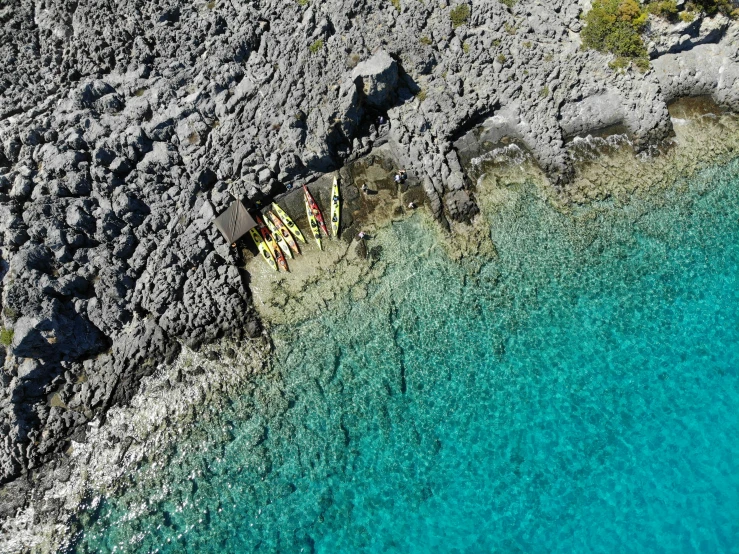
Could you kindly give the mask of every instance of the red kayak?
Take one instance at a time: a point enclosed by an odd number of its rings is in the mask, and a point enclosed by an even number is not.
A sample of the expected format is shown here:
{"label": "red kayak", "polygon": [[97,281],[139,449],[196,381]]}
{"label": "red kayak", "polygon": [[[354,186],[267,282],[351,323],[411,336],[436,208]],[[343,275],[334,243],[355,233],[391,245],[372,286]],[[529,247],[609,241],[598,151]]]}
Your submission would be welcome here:
{"label": "red kayak", "polygon": [[308,190],[306,185],[303,185],[306,201],[310,208],[321,229],[327,237],[329,235],[321,212],[316,202],[313,197]]}
{"label": "red kayak", "polygon": [[284,255],[262,220],[260,216],[257,216],[256,220],[259,225],[259,229],[264,240],[271,251],[279,266],[284,271],[288,271],[287,263]]}

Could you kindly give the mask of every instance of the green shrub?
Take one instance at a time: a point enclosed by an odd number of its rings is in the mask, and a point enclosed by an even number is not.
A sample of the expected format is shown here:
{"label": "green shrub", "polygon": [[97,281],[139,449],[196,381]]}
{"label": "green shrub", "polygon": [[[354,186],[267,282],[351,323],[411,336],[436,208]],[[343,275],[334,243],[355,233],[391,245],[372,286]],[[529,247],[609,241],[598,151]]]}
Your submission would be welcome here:
{"label": "green shrub", "polygon": [[492,46],[495,47],[499,47],[501,44],[501,40],[499,39],[494,39],[492,42]]}
{"label": "green shrub", "polygon": [[401,7],[400,0],[390,0],[391,3],[395,8],[399,13],[401,11]]}
{"label": "green shrub", "polygon": [[634,61],[635,66],[642,72],[647,72],[651,66],[649,58],[645,56],[645,57],[636,58]]}
{"label": "green shrub", "polygon": [[465,53],[468,54],[470,51],[470,47],[468,43],[466,42],[464,42],[462,46]]}
{"label": "green shrub", "polygon": [[430,46],[432,44],[432,40],[428,37],[426,36],[422,36],[419,40],[420,43],[426,46]]}
{"label": "green shrub", "polygon": [[689,23],[695,20],[695,16],[694,12],[689,12],[685,11],[687,12],[680,12],[679,17],[680,20],[686,23]]}
{"label": "green shrub", "polygon": [[522,43],[522,46],[526,48],[531,48],[533,44],[532,43],[531,41],[526,41]]}
{"label": "green shrub", "polygon": [[425,90],[423,89],[421,89],[416,95],[416,96],[420,102],[422,102],[427,98],[427,94]]}
{"label": "green shrub", "polygon": [[674,19],[678,12],[676,0],[661,0],[652,2],[647,5],[647,11],[651,14],[669,19]]}
{"label": "green shrub", "polygon": [[308,47],[311,54],[315,54],[322,50],[324,46],[324,42],[323,39],[318,39]]}
{"label": "green shrub", "polygon": [[504,25],[505,30],[508,34],[513,35],[516,33],[516,27],[506,22]]}
{"label": "green shrub", "polygon": [[450,16],[453,27],[456,28],[467,23],[469,19],[470,15],[470,8],[467,4],[462,4],[457,6],[450,11]]}
{"label": "green shrub", "polygon": [[629,59],[622,57],[617,57],[609,63],[609,67],[614,70],[622,70],[629,66]]}
{"label": "green shrub", "polygon": [[542,99],[543,98],[547,97],[550,93],[549,87],[545,86],[540,90],[539,95]]}
{"label": "green shrub", "polygon": [[309,4],[309,0],[297,0],[297,3],[301,6],[306,6]]}
{"label": "green shrub", "polygon": [[702,11],[709,15],[715,15],[718,11],[726,15],[731,15],[734,10],[734,7],[731,0],[693,0],[686,3],[685,7],[687,11]]}
{"label": "green shrub", "polygon": [[517,5],[518,0],[500,0],[501,3],[505,5],[509,8],[512,8],[516,3]]}
{"label": "green shrub", "polygon": [[506,59],[507,59],[505,55],[503,54],[501,54],[496,57],[497,61],[502,64],[505,63]]}
{"label": "green shrub", "polygon": [[638,58],[646,56],[646,50],[640,35],[646,21],[648,14],[639,4],[636,0],[595,0],[592,9],[583,17],[586,25],[581,34],[584,47],[614,54],[618,56],[629,58]]}
{"label": "green shrub", "polygon": [[4,328],[0,328],[0,343],[6,347],[8,347],[12,344],[14,336],[14,329],[8,329]]}
{"label": "green shrub", "polygon": [[650,67],[650,62],[647,56],[643,57],[635,58],[632,59],[624,57],[617,57],[609,63],[609,67],[614,70],[625,70],[632,62],[638,70],[644,72],[648,71]]}

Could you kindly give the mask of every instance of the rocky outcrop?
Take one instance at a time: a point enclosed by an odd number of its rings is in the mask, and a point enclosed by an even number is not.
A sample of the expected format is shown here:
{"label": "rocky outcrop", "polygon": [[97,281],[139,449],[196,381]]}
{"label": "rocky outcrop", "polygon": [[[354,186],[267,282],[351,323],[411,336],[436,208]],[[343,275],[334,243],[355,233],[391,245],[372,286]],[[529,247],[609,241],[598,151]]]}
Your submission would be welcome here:
{"label": "rocky outcrop", "polygon": [[669,136],[672,127],[665,103],[681,94],[711,94],[719,102],[737,109],[737,24],[700,18],[692,27],[652,27],[654,70],[644,73],[608,69],[609,57],[579,49],[580,3],[571,1],[501,3],[496,0],[469,1],[470,18],[455,27],[448,3],[339,0],[306,3],[281,0],[208,2],[142,1],[107,4],[56,0],[24,0],[0,7],[0,266],[4,347],[0,399],[0,483],[30,475],[74,436],[83,441],[87,424],[134,396],[139,381],[175,356],[183,344],[195,348],[226,335],[236,341],[261,332],[249,300],[248,277],[210,220],[236,197],[251,205],[270,200],[289,184],[309,181],[385,144],[409,171],[409,184],[423,187],[434,215],[442,222],[470,220],[477,212],[473,188],[460,163],[480,137],[491,144],[509,138],[528,148],[556,186],[565,186],[574,168],[564,145],[568,137],[618,122],[628,128],[638,149]]}
{"label": "rocky outcrop", "polygon": [[739,25],[733,23],[720,42],[713,44],[701,44],[687,51],[676,54],[666,54],[653,61],[654,73],[660,84],[663,98],[667,101],[684,96],[710,95],[718,104],[735,111],[739,110],[739,29]]}

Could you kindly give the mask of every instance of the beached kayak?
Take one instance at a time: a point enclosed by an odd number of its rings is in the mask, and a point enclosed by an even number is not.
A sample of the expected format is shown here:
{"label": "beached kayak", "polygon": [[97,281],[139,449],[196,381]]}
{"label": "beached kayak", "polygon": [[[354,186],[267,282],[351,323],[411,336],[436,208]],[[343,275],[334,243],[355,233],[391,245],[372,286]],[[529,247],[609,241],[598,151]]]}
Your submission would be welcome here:
{"label": "beached kayak", "polygon": [[260,226],[260,231],[264,240],[268,246],[272,254],[276,260],[280,268],[284,271],[288,271],[288,266],[284,255],[277,244],[267,228],[263,225]]}
{"label": "beached kayak", "polygon": [[271,267],[276,271],[278,271],[278,267],[272,253],[269,248],[260,235],[253,227],[250,231],[250,234],[260,253],[262,257],[270,267]]}
{"label": "beached kayak", "polygon": [[287,214],[277,203],[273,203],[272,207],[275,213],[288,228],[295,237],[296,238],[303,243],[307,243],[305,238],[300,230],[294,222]]}
{"label": "beached kayak", "polygon": [[338,178],[334,177],[332,190],[331,209],[331,224],[333,235],[338,238],[340,227],[340,200],[339,191]]}
{"label": "beached kayak", "polygon": [[270,211],[267,215],[268,220],[272,221],[276,228],[278,233],[282,236],[283,240],[287,243],[289,247],[293,252],[296,255],[300,253],[299,249],[295,240],[291,234],[287,226],[283,222],[277,215]]}
{"label": "beached kayak", "polygon": [[319,228],[318,223],[307,197],[307,195],[305,199],[306,211],[312,233],[320,249],[322,249],[321,237]]}
{"label": "beached kayak", "polygon": [[274,223],[267,216],[262,222],[262,218],[258,216],[256,221],[260,224],[266,224],[273,238],[277,243],[282,251],[292,260],[293,256],[288,244],[285,240],[282,235],[278,230]]}
{"label": "beached kayak", "polygon": [[318,205],[305,184],[303,187],[305,195],[306,201],[309,205],[310,209],[324,234],[329,237],[329,234],[326,226],[320,209]]}

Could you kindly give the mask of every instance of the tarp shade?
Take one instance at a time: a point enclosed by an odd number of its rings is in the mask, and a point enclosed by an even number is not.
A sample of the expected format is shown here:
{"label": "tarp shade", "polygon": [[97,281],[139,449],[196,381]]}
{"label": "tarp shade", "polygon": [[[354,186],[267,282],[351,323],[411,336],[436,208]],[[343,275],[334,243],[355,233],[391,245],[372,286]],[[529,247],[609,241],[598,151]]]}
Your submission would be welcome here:
{"label": "tarp shade", "polygon": [[247,233],[256,226],[255,220],[251,217],[241,201],[236,200],[220,215],[215,220],[215,224],[229,244],[234,242]]}

